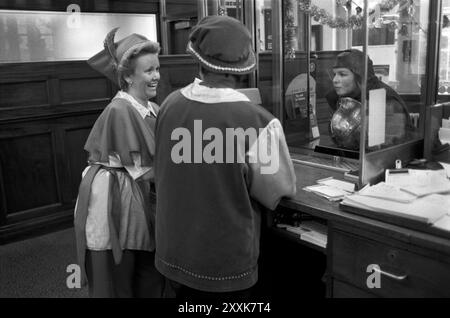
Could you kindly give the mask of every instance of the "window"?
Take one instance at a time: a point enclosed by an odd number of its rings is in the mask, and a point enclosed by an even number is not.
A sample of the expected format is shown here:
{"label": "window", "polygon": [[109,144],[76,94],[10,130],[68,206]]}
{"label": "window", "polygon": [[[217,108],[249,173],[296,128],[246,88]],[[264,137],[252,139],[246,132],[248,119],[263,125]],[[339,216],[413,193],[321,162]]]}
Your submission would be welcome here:
{"label": "window", "polygon": [[450,16],[450,0],[444,0],[443,3],[442,12],[443,16],[442,21],[441,46],[440,51],[440,63],[439,80],[438,93],[441,97],[446,96],[450,96],[450,48],[449,44],[450,40],[450,24],[449,20]]}
{"label": "window", "polygon": [[156,15],[152,14],[125,14],[103,13],[80,13],[76,15],[68,12],[30,11],[0,10],[0,63],[78,60],[87,59],[102,49],[105,36],[110,30],[116,27],[121,27],[116,35],[116,41],[132,33],[139,33],[152,40],[157,41]]}

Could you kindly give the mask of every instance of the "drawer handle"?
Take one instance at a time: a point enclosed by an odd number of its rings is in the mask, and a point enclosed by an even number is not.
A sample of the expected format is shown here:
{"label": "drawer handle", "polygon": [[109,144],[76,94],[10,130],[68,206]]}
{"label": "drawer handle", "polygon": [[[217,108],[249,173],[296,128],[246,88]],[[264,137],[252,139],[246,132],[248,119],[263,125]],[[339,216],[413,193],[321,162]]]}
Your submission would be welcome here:
{"label": "drawer handle", "polygon": [[398,281],[404,281],[408,276],[406,275],[398,276],[382,270],[377,267],[376,266],[373,270],[383,275]]}

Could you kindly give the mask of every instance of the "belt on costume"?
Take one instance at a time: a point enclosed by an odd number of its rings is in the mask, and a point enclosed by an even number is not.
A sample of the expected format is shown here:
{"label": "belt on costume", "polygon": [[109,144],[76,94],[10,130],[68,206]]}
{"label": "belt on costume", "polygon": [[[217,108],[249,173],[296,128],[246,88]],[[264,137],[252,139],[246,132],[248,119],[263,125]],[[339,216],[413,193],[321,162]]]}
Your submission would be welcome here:
{"label": "belt on costume", "polygon": [[123,168],[112,168],[97,164],[92,164],[88,171],[82,180],[79,189],[78,202],[74,222],[76,241],[78,263],[80,267],[82,284],[84,285],[87,281],[85,265],[85,256],[87,247],[86,236],[86,224],[88,213],[89,200],[93,181],[100,169],[108,170],[110,173],[108,192],[107,212],[110,236],[111,247],[114,260],[116,264],[120,264],[122,257],[122,249],[120,245],[119,237],[121,210],[121,197],[118,177],[117,172],[127,171]]}

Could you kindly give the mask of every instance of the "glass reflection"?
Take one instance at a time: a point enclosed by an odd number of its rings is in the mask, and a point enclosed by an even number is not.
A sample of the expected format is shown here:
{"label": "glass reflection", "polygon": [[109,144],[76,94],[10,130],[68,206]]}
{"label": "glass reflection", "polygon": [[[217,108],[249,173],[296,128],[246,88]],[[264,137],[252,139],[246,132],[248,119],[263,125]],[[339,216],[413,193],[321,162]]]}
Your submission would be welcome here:
{"label": "glass reflection", "polygon": [[86,59],[102,49],[104,35],[115,27],[120,27],[117,37],[121,38],[136,31],[152,40],[157,41],[156,15],[147,14],[124,14],[102,13],[81,13],[75,21],[72,13],[66,12],[25,11],[5,10],[0,10],[0,36],[2,40],[0,46],[0,63],[22,62],[57,61],[67,60]]}
{"label": "glass reflection", "polygon": [[[369,68],[364,79],[363,32],[363,16],[364,0],[283,0],[284,32],[283,42],[284,46],[285,116],[284,121],[288,143],[293,148],[304,148],[319,151],[335,148],[357,152],[350,156],[356,156],[359,149],[361,86],[367,84],[368,118],[369,127],[366,147],[368,151],[383,149],[422,137],[423,128],[420,124],[420,118],[424,115],[426,86],[424,87],[429,16],[429,1],[421,0],[368,0],[369,35],[367,51],[369,59]],[[308,40],[311,65],[307,66],[307,57],[306,46]],[[351,56],[347,61],[340,54],[347,52]],[[310,92],[309,99],[306,93],[308,84]]]}
{"label": "glass reflection", "polygon": [[450,44],[449,46],[450,38],[450,0],[443,0],[442,7],[442,29],[440,45],[440,61],[439,59],[440,67],[439,75],[438,98],[438,102],[448,102],[450,99]]}

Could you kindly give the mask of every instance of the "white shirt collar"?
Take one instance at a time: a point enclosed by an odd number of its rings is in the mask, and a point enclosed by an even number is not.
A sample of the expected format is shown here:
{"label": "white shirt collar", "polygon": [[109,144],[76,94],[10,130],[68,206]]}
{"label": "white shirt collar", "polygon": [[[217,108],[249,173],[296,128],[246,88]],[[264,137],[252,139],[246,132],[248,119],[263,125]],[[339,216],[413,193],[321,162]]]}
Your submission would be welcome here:
{"label": "white shirt collar", "polygon": [[194,82],[182,89],[181,90],[181,94],[188,99],[191,100],[209,104],[244,101],[246,102],[250,102],[247,96],[233,89],[229,88],[212,88],[199,84],[202,82],[200,79],[196,78]]}
{"label": "white shirt collar", "polygon": [[143,105],[136,101],[136,99],[125,91],[118,91],[114,99],[117,98],[121,98],[126,100],[130,102],[135,109],[139,112],[139,113],[144,120],[146,116],[150,116],[150,112],[151,113],[156,117],[157,117],[157,115],[151,103],[152,102],[148,102],[148,107],[144,107]]}

